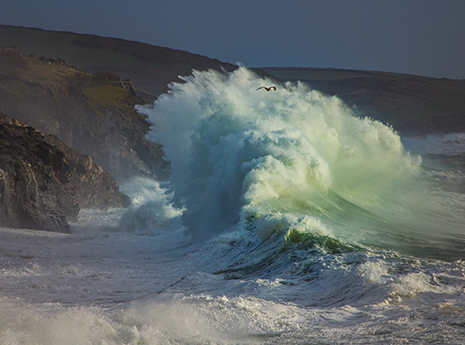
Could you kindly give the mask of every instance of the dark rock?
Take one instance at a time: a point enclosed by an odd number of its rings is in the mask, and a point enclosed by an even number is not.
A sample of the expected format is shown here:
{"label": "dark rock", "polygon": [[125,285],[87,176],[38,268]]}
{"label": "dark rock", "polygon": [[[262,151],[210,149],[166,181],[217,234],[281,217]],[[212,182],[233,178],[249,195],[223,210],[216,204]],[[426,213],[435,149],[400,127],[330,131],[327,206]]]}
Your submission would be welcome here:
{"label": "dark rock", "polygon": [[0,226],[46,230],[60,232],[69,232],[68,221],[76,221],[80,207],[102,208],[128,206],[128,198],[119,192],[118,182],[93,161],[89,156],[82,156],[77,151],[70,148],[57,138],[51,135],[45,136],[34,128],[23,122],[0,113]]}
{"label": "dark rock", "polygon": [[69,226],[67,220],[76,220],[80,208],[75,199],[76,190],[71,182],[71,172],[63,152],[57,148],[45,142],[43,135],[32,127],[22,122],[8,118],[6,115],[0,114],[0,225],[10,227],[21,228],[40,229],[59,232],[69,232]]}
{"label": "dark rock", "polygon": [[82,155],[75,150],[69,147],[62,141],[53,135],[46,135],[44,140],[48,143],[55,146],[64,153],[71,172],[71,181],[74,185],[76,189],[76,200],[82,208],[95,208],[104,209],[110,207],[125,207],[129,206],[130,201],[128,197],[119,191],[119,182],[93,161],[91,157],[87,155]]}

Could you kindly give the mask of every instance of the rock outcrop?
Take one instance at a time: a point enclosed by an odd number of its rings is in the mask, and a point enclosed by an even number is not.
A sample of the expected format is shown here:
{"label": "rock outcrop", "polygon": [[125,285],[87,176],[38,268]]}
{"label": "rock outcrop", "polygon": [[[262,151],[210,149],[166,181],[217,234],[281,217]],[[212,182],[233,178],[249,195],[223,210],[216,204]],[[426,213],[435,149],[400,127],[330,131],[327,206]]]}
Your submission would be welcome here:
{"label": "rock outcrop", "polygon": [[33,127],[21,121],[13,119],[0,113],[0,226],[19,228],[39,229],[60,232],[69,232],[69,226],[68,221],[75,221],[80,209],[79,203],[86,207],[99,207],[122,206],[127,202],[127,198],[118,191],[118,182],[89,158],[79,155],[76,151],[68,148],[54,137],[44,135]]}
{"label": "rock outcrop", "polygon": [[70,182],[71,172],[63,152],[45,142],[43,135],[32,127],[21,122],[10,119],[2,114],[0,124],[0,225],[10,227],[21,228],[40,229],[61,232],[69,232],[68,220],[75,220],[79,211],[79,206],[75,200],[76,190]]}
{"label": "rock outcrop", "polygon": [[48,143],[56,147],[64,153],[71,173],[70,181],[74,186],[76,190],[75,199],[81,208],[92,208],[105,209],[111,207],[124,207],[129,206],[130,201],[128,197],[119,191],[119,182],[93,161],[91,157],[87,155],[82,155],[77,151],[69,147],[62,141],[53,135],[46,135],[44,139]]}

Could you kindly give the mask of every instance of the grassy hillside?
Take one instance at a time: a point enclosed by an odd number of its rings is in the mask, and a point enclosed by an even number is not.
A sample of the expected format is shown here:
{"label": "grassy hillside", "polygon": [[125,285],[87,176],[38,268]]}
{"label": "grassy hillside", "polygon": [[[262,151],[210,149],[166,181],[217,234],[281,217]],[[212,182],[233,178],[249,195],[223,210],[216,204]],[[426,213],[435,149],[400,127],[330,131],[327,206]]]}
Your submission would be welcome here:
{"label": "grassy hillside", "polygon": [[39,29],[0,25],[0,45],[16,45],[19,52],[24,55],[32,54],[36,56],[54,57],[61,58],[87,72],[94,72],[100,70],[105,70],[113,72],[119,75],[124,79],[130,78],[140,94],[151,100],[161,93],[165,92],[169,83],[177,79],[179,75],[190,75],[193,69],[205,70],[210,68],[231,70],[237,67],[236,66],[185,51],[160,47],[132,41],[66,32],[51,31]]}

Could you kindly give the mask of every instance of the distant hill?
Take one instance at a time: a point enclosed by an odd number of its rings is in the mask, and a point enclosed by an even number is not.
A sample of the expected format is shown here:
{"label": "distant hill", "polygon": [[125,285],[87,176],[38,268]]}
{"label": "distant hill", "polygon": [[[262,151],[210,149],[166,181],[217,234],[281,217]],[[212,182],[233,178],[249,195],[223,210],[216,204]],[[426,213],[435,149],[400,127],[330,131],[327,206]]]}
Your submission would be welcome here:
{"label": "distant hill", "polygon": [[20,53],[24,55],[32,54],[38,57],[43,56],[48,58],[54,57],[66,60],[70,65],[74,65],[86,72],[93,72],[104,70],[118,74],[124,79],[131,79],[138,93],[151,101],[158,95],[166,92],[168,83],[178,80],[178,75],[190,75],[193,69],[203,70],[212,69],[234,70],[238,67],[218,60],[180,50],[161,47],[127,40],[67,32],[50,31],[40,29],[0,25],[0,45],[15,45]]}
{"label": "distant hill", "polygon": [[265,72],[282,81],[301,81],[309,84],[312,88],[331,95],[337,95],[350,105],[355,107],[363,114],[390,124],[403,135],[423,135],[431,133],[444,134],[454,132],[465,132],[465,80],[459,80],[441,79],[402,74],[383,72],[348,70],[325,68],[280,68],[262,68]]}

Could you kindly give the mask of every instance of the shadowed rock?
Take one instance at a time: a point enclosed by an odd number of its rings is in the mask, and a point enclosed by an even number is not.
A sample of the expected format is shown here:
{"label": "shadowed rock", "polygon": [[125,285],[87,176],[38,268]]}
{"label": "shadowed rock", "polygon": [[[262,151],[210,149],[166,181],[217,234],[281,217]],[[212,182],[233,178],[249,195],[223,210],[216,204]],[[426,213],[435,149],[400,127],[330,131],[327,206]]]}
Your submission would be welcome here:
{"label": "shadowed rock", "polygon": [[76,190],[70,182],[71,173],[63,152],[45,142],[43,135],[32,127],[1,114],[0,120],[0,225],[10,227],[21,228],[40,229],[61,232],[69,232],[68,220],[75,220],[80,208],[75,199]]}
{"label": "shadowed rock", "polygon": [[69,226],[68,221],[75,221],[80,209],[79,203],[86,207],[99,207],[122,206],[127,204],[127,198],[118,191],[118,182],[88,157],[79,155],[77,151],[67,148],[63,143],[52,137],[47,137],[48,141],[41,132],[21,121],[10,118],[4,114],[0,114],[0,226],[19,228],[39,229],[60,232],[69,232]]}

